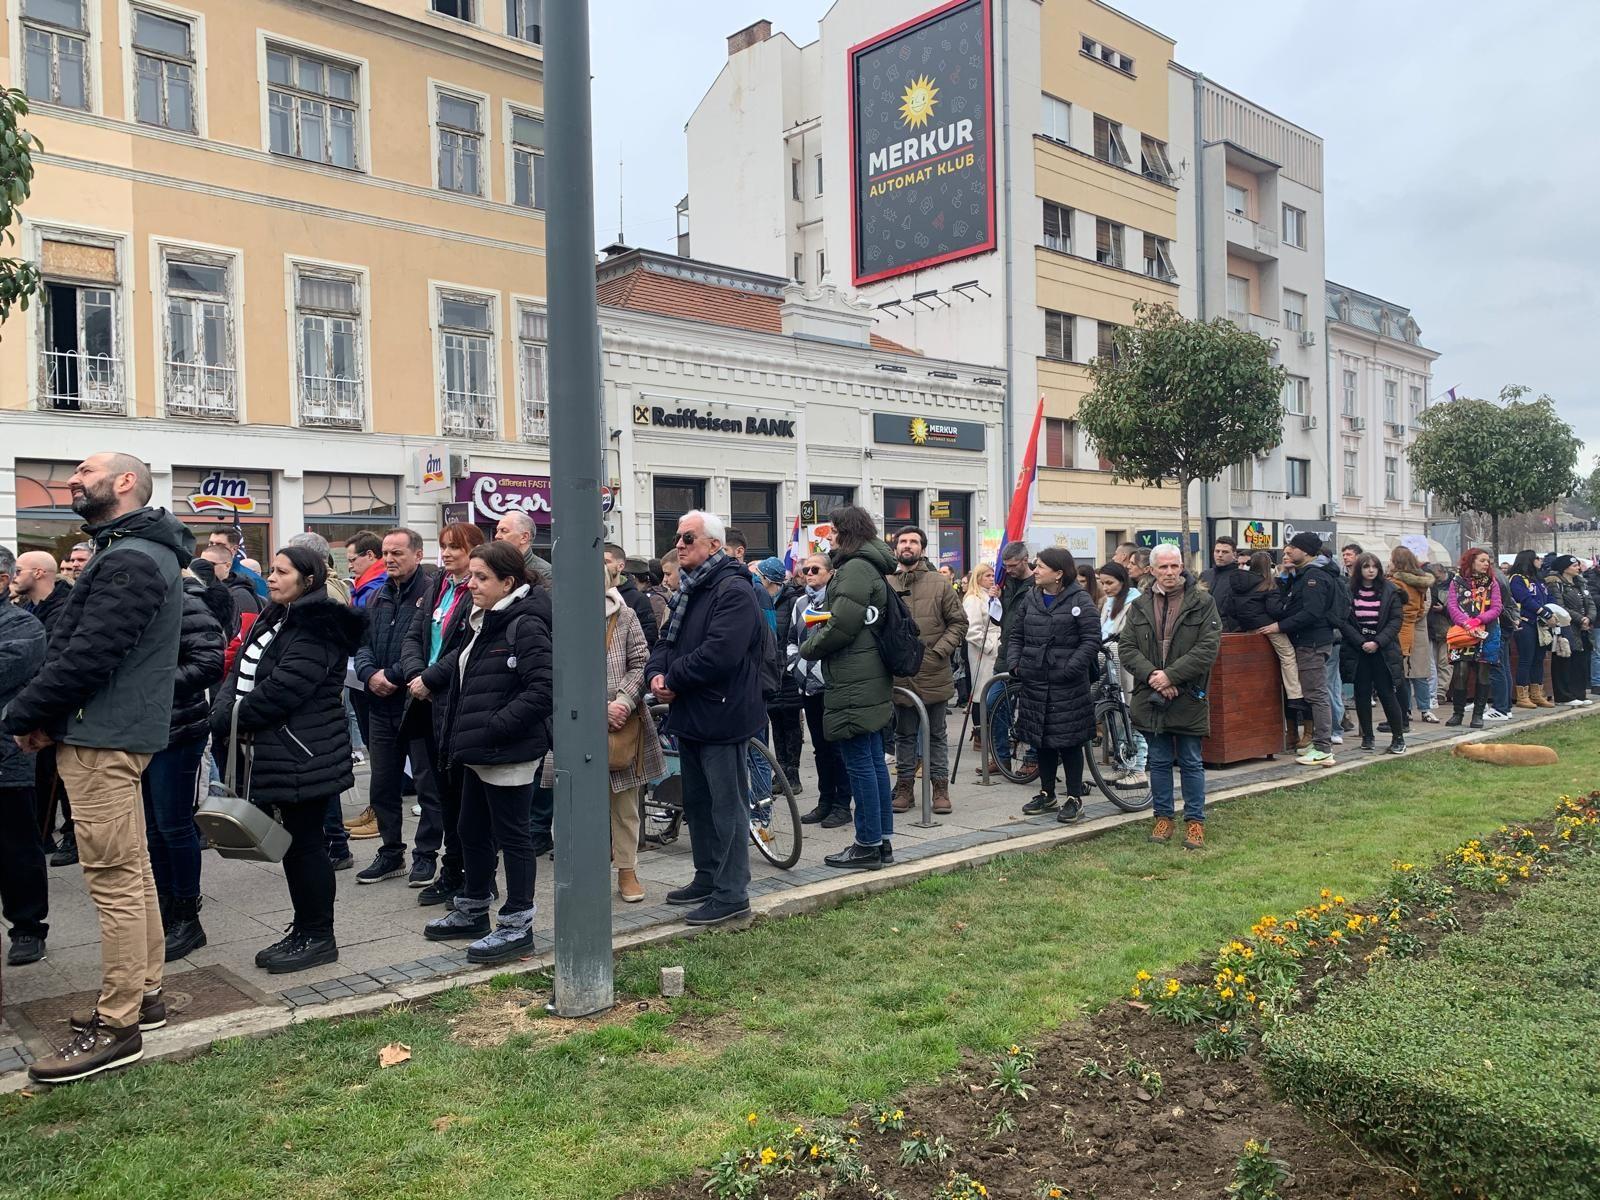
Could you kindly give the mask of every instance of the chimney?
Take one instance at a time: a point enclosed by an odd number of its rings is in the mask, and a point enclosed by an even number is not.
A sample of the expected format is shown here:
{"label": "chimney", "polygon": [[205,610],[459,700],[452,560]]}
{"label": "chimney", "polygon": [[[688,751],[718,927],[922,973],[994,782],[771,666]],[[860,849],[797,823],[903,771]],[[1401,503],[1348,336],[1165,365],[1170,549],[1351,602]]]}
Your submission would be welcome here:
{"label": "chimney", "polygon": [[729,58],[751,46],[770,40],[772,28],[770,20],[763,19],[755,22],[728,37],[728,52]]}

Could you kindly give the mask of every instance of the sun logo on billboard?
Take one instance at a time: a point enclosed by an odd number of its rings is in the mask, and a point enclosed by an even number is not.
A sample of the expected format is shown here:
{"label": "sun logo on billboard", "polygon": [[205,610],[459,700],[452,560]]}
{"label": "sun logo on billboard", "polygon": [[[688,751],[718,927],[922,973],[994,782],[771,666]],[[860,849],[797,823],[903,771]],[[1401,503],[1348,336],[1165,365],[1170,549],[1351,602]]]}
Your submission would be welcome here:
{"label": "sun logo on billboard", "polygon": [[938,101],[937,97],[939,90],[934,84],[933,80],[924,75],[910,83],[903,94],[900,110],[904,124],[912,129],[927,124]]}
{"label": "sun logo on billboard", "polygon": [[909,428],[909,435],[912,442],[917,445],[924,445],[928,442],[929,426],[925,419],[918,417],[911,420]]}

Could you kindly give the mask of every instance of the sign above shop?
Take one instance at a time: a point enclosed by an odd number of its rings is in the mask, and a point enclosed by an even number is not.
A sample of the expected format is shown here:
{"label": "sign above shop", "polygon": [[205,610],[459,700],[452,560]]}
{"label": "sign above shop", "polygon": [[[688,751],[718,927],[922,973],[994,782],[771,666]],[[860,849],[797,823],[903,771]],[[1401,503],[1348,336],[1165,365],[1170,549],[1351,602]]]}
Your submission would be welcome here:
{"label": "sign above shop", "polygon": [[633,425],[640,426],[700,432],[738,434],[750,436],[793,439],[796,435],[796,419],[760,415],[742,415],[723,405],[710,405],[704,408],[670,407],[641,403],[632,405]]}
{"label": "sign above shop", "polygon": [[473,505],[468,502],[445,502],[440,505],[441,515],[441,524],[446,526],[456,524],[473,524]]}
{"label": "sign above shop", "polygon": [[428,446],[416,452],[416,473],[418,492],[426,494],[450,490],[450,455],[446,444],[440,443]]}
{"label": "sign above shop", "polygon": [[[1181,531],[1149,530],[1138,530],[1134,539],[1138,546],[1144,549],[1150,549],[1156,546],[1168,544],[1182,547],[1183,541]],[[1199,533],[1191,531],[1188,542],[1188,553],[1196,553],[1199,548]]]}
{"label": "sign above shop", "polygon": [[264,516],[270,514],[270,476],[267,472],[229,470],[220,468],[177,468],[173,474],[173,496],[187,506],[190,513],[226,521],[243,516]]}
{"label": "sign above shop", "polygon": [[883,413],[873,413],[873,435],[876,442],[884,444],[935,447],[982,452],[985,448],[986,427],[982,423],[950,420],[933,416]]}
{"label": "sign above shop", "polygon": [[1029,525],[1025,531],[1025,542],[1030,552],[1036,554],[1041,549],[1053,547],[1066,549],[1078,563],[1091,564],[1095,562],[1096,556],[1097,533],[1093,527],[1068,527]]}
{"label": "sign above shop", "polygon": [[1283,544],[1287,545],[1298,532],[1312,532],[1322,539],[1325,552],[1332,556],[1336,556],[1338,552],[1336,523],[1316,520],[1307,521],[1287,520],[1282,523],[1282,534]]}
{"label": "sign above shop", "polygon": [[469,502],[473,508],[473,520],[494,523],[506,514],[519,511],[527,514],[535,524],[548,525],[552,523],[551,488],[549,476],[528,476],[516,474],[472,472],[455,483],[455,497],[458,502]]}
{"label": "sign above shop", "polygon": [[930,520],[948,520],[951,515],[951,503],[947,500],[930,500],[928,514]]}

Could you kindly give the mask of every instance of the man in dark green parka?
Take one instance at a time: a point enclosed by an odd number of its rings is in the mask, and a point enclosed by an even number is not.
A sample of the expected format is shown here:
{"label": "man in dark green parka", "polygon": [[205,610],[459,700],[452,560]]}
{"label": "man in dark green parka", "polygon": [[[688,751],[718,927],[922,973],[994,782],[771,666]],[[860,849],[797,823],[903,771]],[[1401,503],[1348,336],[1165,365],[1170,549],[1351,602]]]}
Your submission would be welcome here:
{"label": "man in dark green parka", "polygon": [[1201,740],[1209,734],[1209,678],[1220,649],[1222,626],[1211,594],[1184,577],[1181,550],[1170,544],[1154,548],[1150,569],[1154,582],[1130,605],[1119,648],[1122,667],[1133,676],[1132,721],[1148,740],[1148,764],[1155,820],[1150,840],[1161,844],[1170,840],[1174,826],[1173,766],[1177,763],[1182,779],[1187,849],[1203,849],[1205,776],[1201,756]]}

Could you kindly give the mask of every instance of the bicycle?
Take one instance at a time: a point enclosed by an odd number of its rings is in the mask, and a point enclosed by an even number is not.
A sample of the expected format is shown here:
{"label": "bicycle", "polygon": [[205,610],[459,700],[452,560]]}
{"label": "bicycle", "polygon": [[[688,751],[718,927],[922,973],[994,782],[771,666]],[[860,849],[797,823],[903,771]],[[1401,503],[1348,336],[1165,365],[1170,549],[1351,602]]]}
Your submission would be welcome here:
{"label": "bicycle", "polygon": [[[747,742],[744,778],[749,813],[750,840],[762,857],[780,869],[791,869],[800,859],[802,844],[802,829],[798,804],[790,781],[770,749],[757,738]],[[682,789],[677,747],[673,739],[661,731],[667,705],[651,703],[649,709],[665,752],[668,774],[640,790],[641,828],[640,849],[669,844],[678,839],[683,823]],[[760,797],[751,785],[753,759],[758,757],[770,773],[771,785]]]}

